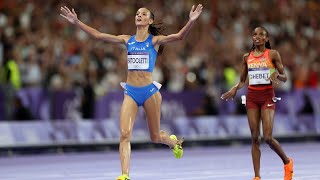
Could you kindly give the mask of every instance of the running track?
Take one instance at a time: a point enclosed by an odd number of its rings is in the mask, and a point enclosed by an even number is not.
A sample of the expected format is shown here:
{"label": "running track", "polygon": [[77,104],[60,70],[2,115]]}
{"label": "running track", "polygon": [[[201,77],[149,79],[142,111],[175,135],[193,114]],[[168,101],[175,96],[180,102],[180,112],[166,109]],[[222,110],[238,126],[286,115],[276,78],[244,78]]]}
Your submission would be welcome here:
{"label": "running track", "polygon": [[[152,179],[159,180],[206,180],[210,179],[217,180],[252,180],[253,174],[251,161],[250,146],[246,145],[241,146],[195,147],[185,148],[185,155],[182,159],[176,160],[168,149],[136,150],[133,149],[131,165],[131,180],[148,180]],[[29,155],[10,157],[0,157],[0,180],[114,180],[120,174],[120,164],[117,151],[107,151],[105,152],[56,154],[31,156]],[[288,155],[294,158],[295,166],[295,173],[294,180],[320,180],[320,143],[291,143],[282,145]],[[283,166],[281,161],[264,143],[261,148],[262,155],[261,164],[261,175],[263,180],[283,180]]]}

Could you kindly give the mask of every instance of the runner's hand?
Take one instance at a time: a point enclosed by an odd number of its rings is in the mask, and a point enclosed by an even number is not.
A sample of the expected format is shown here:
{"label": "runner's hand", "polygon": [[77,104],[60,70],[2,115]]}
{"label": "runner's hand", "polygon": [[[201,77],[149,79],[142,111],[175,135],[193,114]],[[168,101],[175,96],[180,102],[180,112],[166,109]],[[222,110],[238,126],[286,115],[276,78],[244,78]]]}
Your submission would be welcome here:
{"label": "runner's hand", "polygon": [[189,15],[190,20],[194,21],[195,20],[199,17],[202,12],[202,8],[203,8],[202,4],[199,4],[196,8],[196,10],[194,5],[193,5]]}
{"label": "runner's hand", "polygon": [[71,9],[70,11],[68,7],[64,6],[65,7],[61,7],[62,14],[59,14],[66,19],[71,23],[74,24],[78,23],[79,19],[78,21],[77,15],[74,10],[73,8],[71,12]]}
{"label": "runner's hand", "polygon": [[234,87],[232,88],[227,92],[223,94],[222,93],[221,99],[225,99],[227,101],[231,99],[232,100],[233,100],[235,95],[236,95],[237,89],[238,88]]}
{"label": "runner's hand", "polygon": [[270,81],[275,83],[278,84],[280,83],[280,80],[278,78],[279,74],[276,70],[275,72],[273,72],[267,80],[271,80]]}

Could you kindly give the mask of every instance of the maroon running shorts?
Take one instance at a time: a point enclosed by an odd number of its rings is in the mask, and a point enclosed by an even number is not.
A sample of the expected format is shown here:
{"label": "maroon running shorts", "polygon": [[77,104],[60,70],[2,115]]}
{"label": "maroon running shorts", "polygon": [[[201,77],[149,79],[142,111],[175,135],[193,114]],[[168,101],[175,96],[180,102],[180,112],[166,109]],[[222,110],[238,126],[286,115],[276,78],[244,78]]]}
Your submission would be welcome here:
{"label": "maroon running shorts", "polygon": [[272,98],[275,97],[274,90],[273,88],[269,88],[267,89],[258,90],[248,89],[248,90],[246,98],[246,108],[249,109],[271,109],[275,110],[275,102],[273,102]]}

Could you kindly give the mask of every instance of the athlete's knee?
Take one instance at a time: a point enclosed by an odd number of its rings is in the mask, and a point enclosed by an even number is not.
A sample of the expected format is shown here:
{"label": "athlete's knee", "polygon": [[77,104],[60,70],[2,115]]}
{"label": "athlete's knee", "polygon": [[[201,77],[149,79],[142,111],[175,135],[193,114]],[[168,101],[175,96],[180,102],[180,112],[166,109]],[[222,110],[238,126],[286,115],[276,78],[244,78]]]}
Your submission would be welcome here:
{"label": "athlete's knee", "polygon": [[271,143],[272,145],[273,137],[271,136],[265,136],[264,139],[265,142],[270,145]]}
{"label": "athlete's knee", "polygon": [[120,141],[130,141],[131,135],[131,131],[127,130],[121,130],[120,133]]}
{"label": "athlete's knee", "polygon": [[261,140],[260,136],[256,135],[255,135],[251,137],[251,140],[253,144],[260,145],[261,144]]}

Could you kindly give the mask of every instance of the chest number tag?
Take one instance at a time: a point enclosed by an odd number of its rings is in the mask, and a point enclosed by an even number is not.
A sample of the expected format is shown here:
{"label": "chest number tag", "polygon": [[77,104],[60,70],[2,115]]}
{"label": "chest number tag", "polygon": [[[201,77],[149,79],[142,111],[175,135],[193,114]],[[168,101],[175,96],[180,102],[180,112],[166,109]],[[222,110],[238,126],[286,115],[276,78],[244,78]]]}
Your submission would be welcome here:
{"label": "chest number tag", "polygon": [[128,69],[131,70],[137,69],[140,70],[144,70],[149,68],[149,53],[147,52],[131,52],[127,54],[128,65]]}

